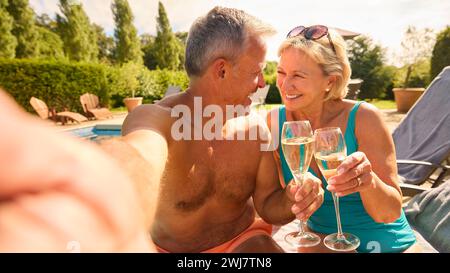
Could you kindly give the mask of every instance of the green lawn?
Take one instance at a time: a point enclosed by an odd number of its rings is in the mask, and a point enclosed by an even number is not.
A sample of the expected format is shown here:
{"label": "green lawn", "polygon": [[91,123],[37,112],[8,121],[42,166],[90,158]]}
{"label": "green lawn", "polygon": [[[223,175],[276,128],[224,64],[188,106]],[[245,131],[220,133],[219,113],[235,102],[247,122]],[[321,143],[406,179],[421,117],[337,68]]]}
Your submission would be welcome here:
{"label": "green lawn", "polygon": [[370,100],[368,102],[374,105],[379,109],[396,109],[397,107],[395,101],[387,100]]}
{"label": "green lawn", "polygon": [[119,107],[115,108],[112,108],[109,110],[115,114],[124,113],[122,112],[127,112],[127,108],[125,107]]}
{"label": "green lawn", "polygon": [[[265,110],[269,111],[273,108],[275,108],[281,106],[281,104],[264,104],[264,106]],[[262,106],[258,106],[256,107],[260,107]]]}

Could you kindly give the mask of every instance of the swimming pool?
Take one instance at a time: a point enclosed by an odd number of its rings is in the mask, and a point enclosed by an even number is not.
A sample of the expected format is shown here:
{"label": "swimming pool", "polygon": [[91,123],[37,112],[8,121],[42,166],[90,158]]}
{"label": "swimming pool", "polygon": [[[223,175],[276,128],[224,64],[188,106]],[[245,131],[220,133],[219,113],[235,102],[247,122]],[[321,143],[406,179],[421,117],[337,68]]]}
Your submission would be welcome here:
{"label": "swimming pool", "polygon": [[104,125],[98,125],[87,127],[80,128],[76,129],[67,130],[66,132],[76,137],[93,141],[98,141],[110,138],[117,137],[121,136],[121,125],[117,124],[117,125],[102,124]]}

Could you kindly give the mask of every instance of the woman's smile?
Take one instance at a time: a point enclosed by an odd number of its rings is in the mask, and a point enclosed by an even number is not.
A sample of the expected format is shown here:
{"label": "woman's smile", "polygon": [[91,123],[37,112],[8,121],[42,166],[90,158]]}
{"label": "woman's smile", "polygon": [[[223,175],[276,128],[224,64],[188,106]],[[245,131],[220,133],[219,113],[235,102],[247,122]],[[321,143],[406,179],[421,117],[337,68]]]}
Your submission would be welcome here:
{"label": "woman's smile", "polygon": [[301,98],[304,95],[300,94],[286,94],[285,96],[286,100],[291,101]]}

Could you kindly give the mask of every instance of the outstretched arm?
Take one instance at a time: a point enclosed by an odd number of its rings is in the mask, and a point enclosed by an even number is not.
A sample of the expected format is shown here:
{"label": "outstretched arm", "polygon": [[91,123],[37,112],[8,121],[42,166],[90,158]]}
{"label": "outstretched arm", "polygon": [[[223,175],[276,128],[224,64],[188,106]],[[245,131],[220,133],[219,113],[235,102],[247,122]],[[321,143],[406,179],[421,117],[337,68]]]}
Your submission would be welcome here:
{"label": "outstretched arm", "polygon": [[80,141],[55,131],[44,123],[28,115],[15,104],[13,100],[0,91],[0,125],[2,129],[0,136],[0,252],[65,252],[74,251],[91,252],[152,251],[144,221],[144,213],[138,201],[138,196],[130,177],[123,170],[122,166],[113,160],[96,145]]}
{"label": "outstretched arm", "polygon": [[151,227],[156,208],[160,182],[168,156],[168,145],[166,136],[168,133],[170,122],[170,113],[165,109],[155,105],[145,105],[136,109],[128,115],[123,125],[122,130],[123,137],[103,142],[101,147],[116,159],[125,170],[136,186],[145,215],[145,221],[147,229]]}

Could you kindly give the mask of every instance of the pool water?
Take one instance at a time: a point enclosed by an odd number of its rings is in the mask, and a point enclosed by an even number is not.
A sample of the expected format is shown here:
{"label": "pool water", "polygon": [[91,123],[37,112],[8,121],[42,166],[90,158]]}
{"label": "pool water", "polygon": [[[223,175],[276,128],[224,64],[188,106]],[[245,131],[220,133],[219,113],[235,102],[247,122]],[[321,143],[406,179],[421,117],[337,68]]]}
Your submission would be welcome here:
{"label": "pool water", "polygon": [[70,134],[79,138],[85,139],[96,142],[107,139],[121,136],[121,125],[95,125],[97,126],[93,126],[75,129],[70,130],[66,131]]}

